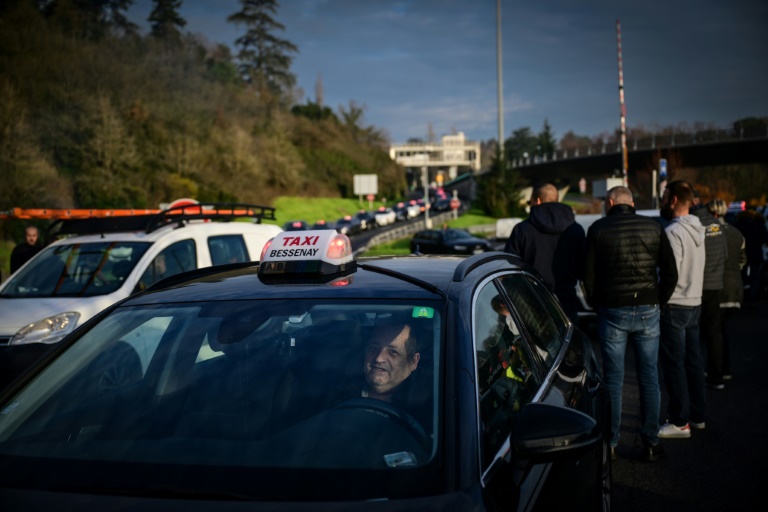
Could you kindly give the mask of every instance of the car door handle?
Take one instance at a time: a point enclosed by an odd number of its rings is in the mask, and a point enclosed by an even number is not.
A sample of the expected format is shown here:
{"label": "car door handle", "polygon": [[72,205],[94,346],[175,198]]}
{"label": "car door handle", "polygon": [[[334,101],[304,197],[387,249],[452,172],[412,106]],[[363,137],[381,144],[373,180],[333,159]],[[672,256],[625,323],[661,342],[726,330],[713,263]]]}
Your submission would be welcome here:
{"label": "car door handle", "polygon": [[603,387],[601,382],[597,381],[596,381],[593,386],[589,386],[588,385],[587,390],[590,395],[591,396],[595,396],[600,393],[602,392]]}

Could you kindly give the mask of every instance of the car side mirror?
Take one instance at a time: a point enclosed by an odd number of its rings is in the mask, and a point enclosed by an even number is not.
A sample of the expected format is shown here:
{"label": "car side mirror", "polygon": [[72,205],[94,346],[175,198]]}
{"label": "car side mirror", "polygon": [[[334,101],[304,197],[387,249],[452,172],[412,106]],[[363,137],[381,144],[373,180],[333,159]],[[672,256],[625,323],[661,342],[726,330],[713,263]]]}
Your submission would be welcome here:
{"label": "car side mirror", "polygon": [[594,419],[579,411],[565,407],[539,403],[528,403],[522,410],[517,420],[512,437],[512,447],[518,457],[529,460],[533,463],[544,463],[577,457],[599,445],[603,440],[603,436]]}

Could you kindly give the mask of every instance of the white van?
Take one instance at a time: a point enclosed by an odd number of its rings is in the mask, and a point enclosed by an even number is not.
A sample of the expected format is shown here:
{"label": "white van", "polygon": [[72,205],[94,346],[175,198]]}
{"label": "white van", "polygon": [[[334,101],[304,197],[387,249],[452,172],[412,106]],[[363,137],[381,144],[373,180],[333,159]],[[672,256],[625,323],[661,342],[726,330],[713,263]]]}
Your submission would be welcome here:
{"label": "white van", "polygon": [[[144,289],[163,278],[186,271],[216,265],[259,260],[264,244],[282,230],[278,226],[259,223],[263,218],[274,219],[274,208],[246,205],[207,205],[195,208],[187,206],[165,210],[159,214],[62,220],[55,223],[59,230],[56,235],[71,235],[52,243],[30,260],[0,286],[0,389],[50,347],[103,309],[128,296]],[[250,218],[251,222],[234,222],[237,217]]]}

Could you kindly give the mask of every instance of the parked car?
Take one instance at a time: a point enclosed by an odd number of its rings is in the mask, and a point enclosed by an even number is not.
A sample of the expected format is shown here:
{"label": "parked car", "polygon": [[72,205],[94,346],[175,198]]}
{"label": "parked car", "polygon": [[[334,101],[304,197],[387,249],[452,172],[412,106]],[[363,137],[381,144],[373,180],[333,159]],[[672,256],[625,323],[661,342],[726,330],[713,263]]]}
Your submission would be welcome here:
{"label": "parked car", "polygon": [[423,200],[420,204],[417,200],[412,200],[406,205],[407,217],[409,220],[417,217],[423,213],[425,209],[423,205]]}
{"label": "parked car", "polygon": [[358,218],[348,215],[337,220],[334,227],[339,233],[349,236],[360,234],[362,230],[362,226]]}
{"label": "parked car", "polygon": [[329,223],[324,220],[321,219],[316,222],[312,225],[312,230],[334,229],[335,229],[334,225],[333,223]]}
{"label": "parked car", "polygon": [[390,225],[395,223],[397,219],[397,215],[393,209],[381,206],[383,207],[379,207],[374,215],[377,226],[383,226]]}
{"label": "parked car", "polygon": [[425,254],[475,254],[492,250],[492,246],[489,241],[481,238],[475,237],[465,230],[453,228],[445,229],[432,229],[419,231],[411,238],[410,245],[411,252],[417,252]]}
{"label": "parked car", "polygon": [[607,395],[589,339],[572,326],[545,285],[512,255],[495,252],[462,258],[421,256],[352,260],[349,238],[329,230],[279,234],[269,243],[260,262],[198,270],[173,277],[115,305],[72,334],[0,396],[0,501],[6,510],[74,509],[84,511],[162,509],[376,510],[381,511],[456,510],[610,510],[611,468]]}
{"label": "parked car", "polygon": [[355,216],[360,222],[361,226],[361,230],[368,230],[376,228],[376,220],[374,214],[365,210],[360,210]]}
{"label": "parked car", "polygon": [[396,221],[401,222],[399,221],[404,221],[409,220],[408,209],[407,205],[403,202],[399,202],[392,208],[396,215]]}
{"label": "parked car", "polygon": [[293,221],[289,221],[283,224],[283,231],[301,231],[308,230],[309,226],[306,221],[300,220]]}
{"label": "parked car", "polygon": [[0,286],[0,388],[6,384],[77,327],[108,306],[148,287],[163,278],[182,272],[209,266],[256,260],[266,242],[282,230],[278,226],[243,222],[229,222],[239,217],[274,220],[274,208],[251,205],[218,204],[204,205],[187,205],[165,210],[159,214],[64,220],[56,223],[58,235],[67,237],[52,243],[29,261]]}

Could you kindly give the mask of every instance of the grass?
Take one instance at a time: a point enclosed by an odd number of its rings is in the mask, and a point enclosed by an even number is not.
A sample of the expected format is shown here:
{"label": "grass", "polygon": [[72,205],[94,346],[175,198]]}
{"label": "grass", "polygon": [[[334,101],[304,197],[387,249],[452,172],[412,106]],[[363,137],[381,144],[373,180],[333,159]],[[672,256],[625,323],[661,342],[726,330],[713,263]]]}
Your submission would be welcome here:
{"label": "grass", "polygon": [[372,256],[403,255],[411,254],[410,247],[410,236],[393,241],[385,243],[372,247],[361,255],[364,257]]}
{"label": "grass", "polygon": [[[324,198],[310,198],[283,196],[276,199],[273,205],[276,209],[275,214],[277,221],[271,222],[281,226],[286,222],[296,220],[304,220],[311,225],[319,220],[334,221],[347,215],[353,215],[361,209],[368,209],[369,203],[364,200],[362,204],[356,199]],[[373,202],[373,208],[381,207],[381,202]]]}

